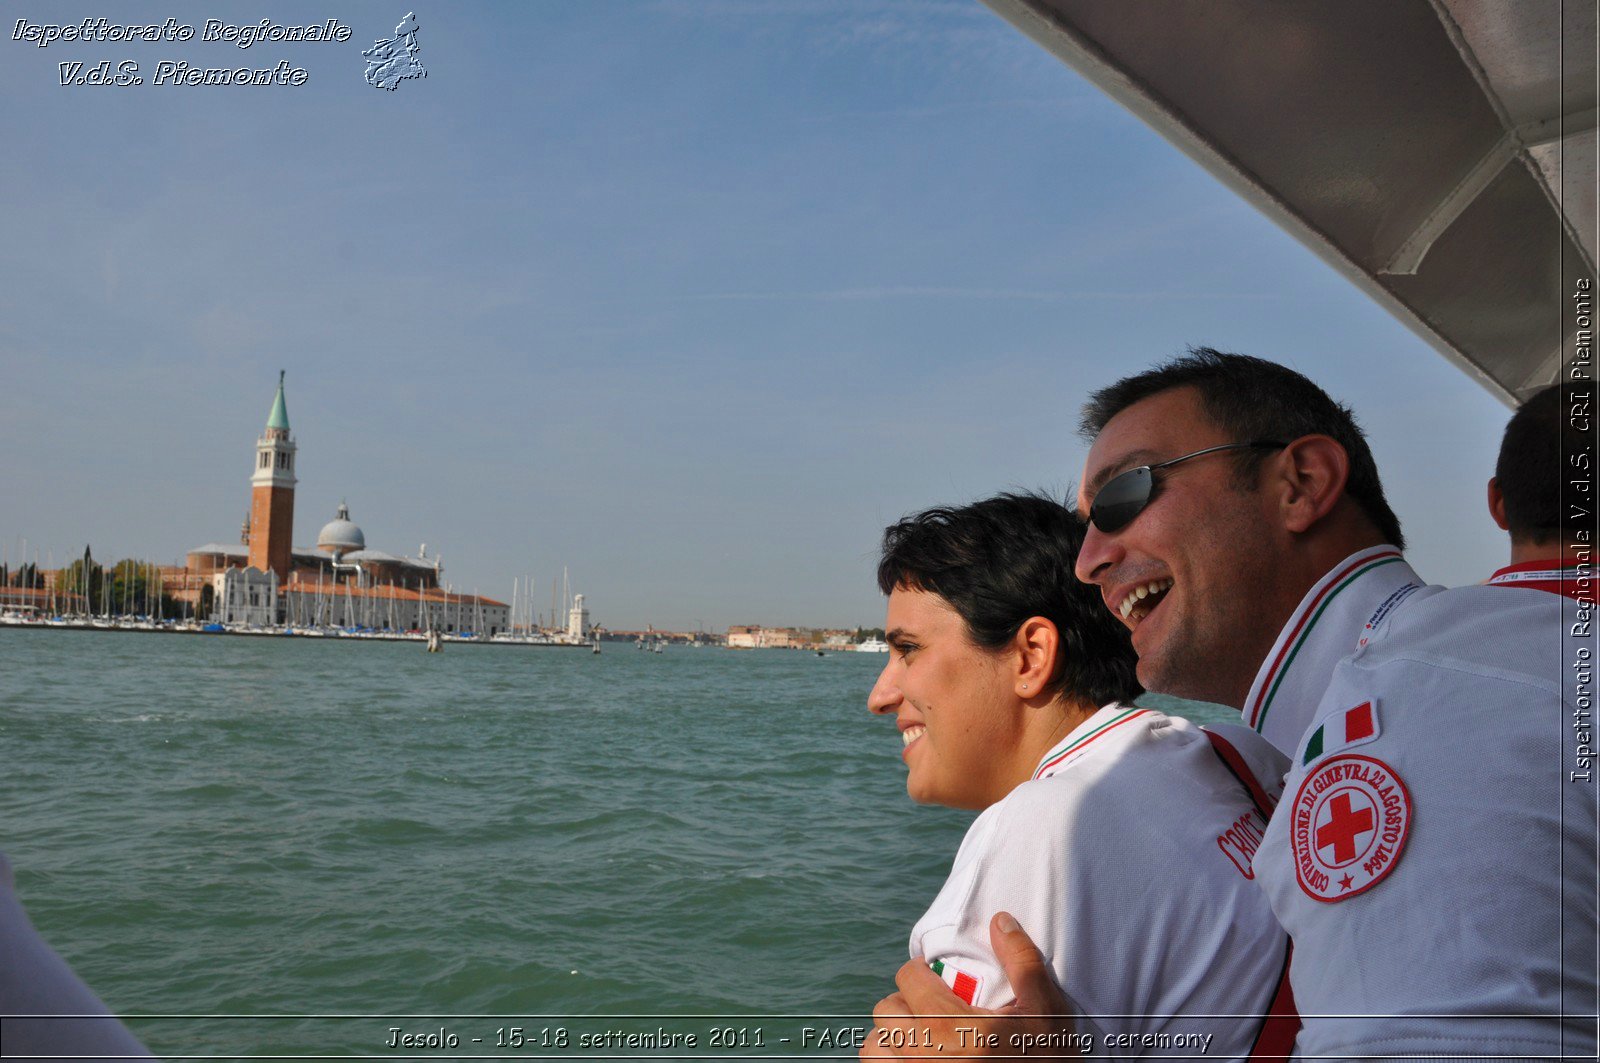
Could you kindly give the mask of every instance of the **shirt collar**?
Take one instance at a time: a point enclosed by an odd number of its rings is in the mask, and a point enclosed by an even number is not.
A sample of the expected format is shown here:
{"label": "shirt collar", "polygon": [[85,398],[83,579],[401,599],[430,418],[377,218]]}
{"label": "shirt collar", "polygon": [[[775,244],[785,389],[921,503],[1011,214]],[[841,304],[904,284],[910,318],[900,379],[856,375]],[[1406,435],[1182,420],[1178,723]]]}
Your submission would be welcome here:
{"label": "shirt collar", "polygon": [[1498,570],[1486,581],[1489,585],[1512,586],[1556,593],[1580,601],[1592,603],[1596,601],[1595,575],[1591,570],[1576,563],[1567,565],[1558,557],[1509,565]]}
{"label": "shirt collar", "polygon": [[1292,755],[1314,715],[1338,662],[1355,651],[1401,602],[1424,585],[1395,546],[1385,545],[1359,550],[1333,567],[1304,596],[1260,667],[1243,709],[1243,720],[1285,754]]}
{"label": "shirt collar", "polygon": [[1154,711],[1113,702],[1101,708],[1070,732],[1068,736],[1052,748],[1041,760],[1030,779],[1037,780],[1056,774],[1099,743],[1103,748],[1102,737],[1140,716],[1150,714]]}

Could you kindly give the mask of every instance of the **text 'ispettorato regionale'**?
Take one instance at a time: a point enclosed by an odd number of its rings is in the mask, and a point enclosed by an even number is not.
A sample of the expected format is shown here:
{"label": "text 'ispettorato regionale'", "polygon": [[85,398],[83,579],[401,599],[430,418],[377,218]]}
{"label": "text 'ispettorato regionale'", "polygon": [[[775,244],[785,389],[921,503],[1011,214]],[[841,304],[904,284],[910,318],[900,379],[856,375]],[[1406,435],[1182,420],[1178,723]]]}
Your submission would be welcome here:
{"label": "text 'ispettorato regionale'", "polygon": [[[35,23],[18,18],[11,40],[30,42],[41,48],[60,42],[114,43],[223,42],[245,50],[260,42],[349,42],[353,30],[336,19],[305,25],[283,25],[265,18],[255,23],[234,23],[209,18],[198,28],[170,17],[160,23],[122,24],[98,16],[73,23]],[[309,78],[309,72],[282,59],[270,67],[200,67],[183,60],[159,59],[150,83],[158,85],[301,85]],[[137,60],[104,60],[97,63],[69,62],[60,63],[61,85],[144,85]]]}

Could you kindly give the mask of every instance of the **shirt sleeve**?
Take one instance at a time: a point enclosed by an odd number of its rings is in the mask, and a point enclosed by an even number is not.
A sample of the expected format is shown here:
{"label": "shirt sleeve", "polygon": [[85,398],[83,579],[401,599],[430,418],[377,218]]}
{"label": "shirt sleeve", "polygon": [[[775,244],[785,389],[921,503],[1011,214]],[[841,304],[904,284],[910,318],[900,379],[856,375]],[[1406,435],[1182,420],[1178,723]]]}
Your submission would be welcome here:
{"label": "shirt sleeve", "polygon": [[981,909],[993,893],[987,880],[992,871],[989,848],[994,842],[1000,804],[987,809],[970,828],[961,845],[950,874],[930,908],[913,929],[910,944],[910,955],[924,957],[958,996],[973,1005],[994,1010],[1015,1000],[989,944],[987,926],[993,912]]}
{"label": "shirt sleeve", "polygon": [[974,1003],[992,1009],[1015,998],[989,946],[988,921],[1000,909],[1012,913],[1042,951],[1055,979],[1079,1015],[1078,1032],[1094,1037],[1095,1052],[1106,1055],[1169,1055],[1187,1043],[1215,1060],[1247,1056],[1261,1014],[1272,1000],[1284,966],[1287,941],[1249,873],[1248,857],[1231,860],[1219,841],[1240,816],[1255,817],[1252,801],[1197,729],[1152,736],[1150,747],[1072,766],[1070,778],[1059,775],[1023,785],[975,822],[935,903],[913,933],[912,952],[957,967],[977,981]]}
{"label": "shirt sleeve", "polygon": [[993,1009],[1014,1002],[1015,996],[989,944],[989,924],[995,912],[1010,912],[1044,953],[1054,979],[1078,1011],[1083,1010],[1065,962],[1077,924],[1073,881],[1079,877],[1085,862],[1072,854],[1071,825],[1077,806],[1072,787],[1044,780],[1025,784],[980,816],[964,839],[948,880],[912,935],[911,951],[942,967],[941,976],[960,997],[970,990],[973,1005]]}
{"label": "shirt sleeve", "polygon": [[0,1016],[4,1016],[4,1053],[7,1059],[67,1056],[84,1059],[149,1059],[151,1055],[36,931],[15,894],[10,866],[0,855]]}

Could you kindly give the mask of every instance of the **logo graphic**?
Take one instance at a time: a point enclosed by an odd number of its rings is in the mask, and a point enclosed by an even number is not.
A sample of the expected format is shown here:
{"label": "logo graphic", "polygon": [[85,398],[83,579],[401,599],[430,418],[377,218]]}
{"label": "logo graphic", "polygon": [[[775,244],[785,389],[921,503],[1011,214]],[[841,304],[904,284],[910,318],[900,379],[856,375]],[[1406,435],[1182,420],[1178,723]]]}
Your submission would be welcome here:
{"label": "logo graphic", "polygon": [[1370,889],[1387,876],[1399,860],[1407,838],[1411,811],[1409,794],[1400,778],[1385,762],[1361,755],[1345,754],[1329,758],[1303,780],[1293,802],[1290,830],[1297,877],[1302,890],[1317,901],[1337,902]]}
{"label": "logo graphic", "polygon": [[1413,593],[1421,588],[1421,584],[1414,582],[1408,582],[1389,595],[1368,620],[1358,641],[1358,649],[1367,645],[1371,638],[1376,636],[1384,623],[1396,607]]}
{"label": "logo graphic", "polygon": [[395,30],[394,39],[378,40],[372,48],[362,51],[367,60],[365,79],[371,85],[393,91],[403,79],[426,77],[426,71],[416,57],[419,50],[417,39],[418,23],[413,13],[407,13]]}

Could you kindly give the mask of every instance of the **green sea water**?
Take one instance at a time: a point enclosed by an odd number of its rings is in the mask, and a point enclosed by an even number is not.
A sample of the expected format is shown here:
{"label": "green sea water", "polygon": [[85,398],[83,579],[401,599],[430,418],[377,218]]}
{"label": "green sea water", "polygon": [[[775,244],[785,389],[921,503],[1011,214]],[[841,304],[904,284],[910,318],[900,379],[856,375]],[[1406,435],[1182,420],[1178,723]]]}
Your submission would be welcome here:
{"label": "green sea water", "polygon": [[[800,1031],[862,1027],[906,955],[907,933],[941,883],[971,815],[910,803],[893,724],[868,715],[863,702],[884,656],[673,647],[658,655],[616,643],[597,656],[585,650],[458,645],[427,655],[418,644],[0,629],[0,847],[12,862],[19,894],[41,932],[153,1050],[163,1056],[622,1057],[731,1058],[767,1054],[856,1054],[848,1045],[802,1044]],[[581,1036],[659,1031],[696,1035],[694,1046],[607,1049]],[[460,1043],[391,1046],[394,1028]]]}

